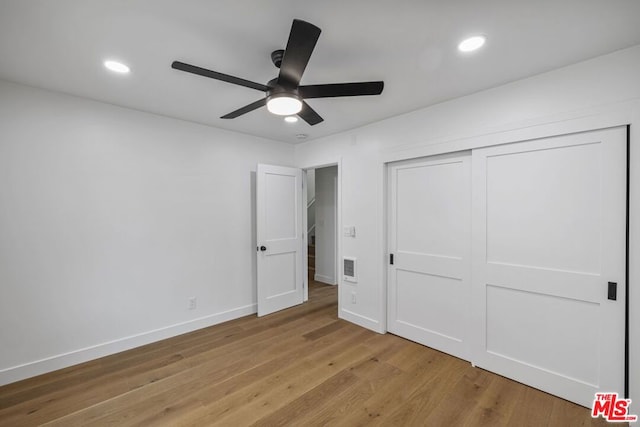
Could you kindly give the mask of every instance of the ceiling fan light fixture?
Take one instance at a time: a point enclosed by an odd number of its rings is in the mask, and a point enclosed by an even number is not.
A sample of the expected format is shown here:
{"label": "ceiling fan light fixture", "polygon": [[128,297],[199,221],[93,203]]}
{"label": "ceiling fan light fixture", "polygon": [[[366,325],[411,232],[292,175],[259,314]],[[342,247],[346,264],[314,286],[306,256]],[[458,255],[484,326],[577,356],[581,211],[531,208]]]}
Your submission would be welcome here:
{"label": "ceiling fan light fixture", "polygon": [[287,94],[280,95],[274,95],[268,98],[267,103],[267,110],[273,114],[285,116],[290,116],[296,114],[300,112],[302,108],[302,101],[298,98],[293,95]]}
{"label": "ceiling fan light fixture", "polygon": [[287,116],[284,118],[285,122],[290,123],[296,123],[298,120],[299,119],[295,116]]}

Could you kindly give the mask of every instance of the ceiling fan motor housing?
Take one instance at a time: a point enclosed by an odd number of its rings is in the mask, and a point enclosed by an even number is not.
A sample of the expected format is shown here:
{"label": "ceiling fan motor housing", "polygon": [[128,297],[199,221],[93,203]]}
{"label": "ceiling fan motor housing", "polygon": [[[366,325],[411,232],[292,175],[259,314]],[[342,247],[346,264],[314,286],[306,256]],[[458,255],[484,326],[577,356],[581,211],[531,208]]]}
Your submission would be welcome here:
{"label": "ceiling fan motor housing", "polygon": [[298,98],[301,98],[297,87],[293,88],[286,87],[281,85],[277,84],[277,79],[273,79],[267,83],[268,90],[266,91],[267,99],[273,97],[286,96]]}

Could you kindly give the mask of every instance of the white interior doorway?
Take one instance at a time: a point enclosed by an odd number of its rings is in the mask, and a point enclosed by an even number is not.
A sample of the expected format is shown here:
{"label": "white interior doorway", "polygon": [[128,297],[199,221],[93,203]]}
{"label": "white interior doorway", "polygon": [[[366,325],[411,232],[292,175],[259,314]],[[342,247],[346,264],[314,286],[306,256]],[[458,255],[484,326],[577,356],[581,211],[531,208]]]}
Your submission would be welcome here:
{"label": "white interior doorway", "polygon": [[[256,175],[256,260],[257,311],[259,316],[265,315],[303,303],[309,299],[309,288],[308,259],[312,256],[315,271],[316,245],[320,242],[319,258],[320,272],[313,271],[312,282],[339,286],[341,267],[341,243],[337,230],[341,228],[340,205],[341,195],[340,168],[338,163],[304,169],[274,165],[258,164]],[[316,223],[313,227],[306,225],[310,206],[315,206],[313,217]],[[308,232],[311,227],[315,237],[309,239]],[[308,180],[312,181],[313,189],[308,189]],[[315,171],[311,174],[305,172],[311,169]],[[310,244],[314,245],[313,250],[309,251]],[[338,306],[341,299],[338,291]]]}
{"label": "white interior doorway", "polygon": [[307,169],[306,174],[307,197],[306,206],[307,254],[307,276],[308,280],[330,285],[337,285],[339,276],[338,270],[338,216],[337,212],[338,198],[338,165]]}

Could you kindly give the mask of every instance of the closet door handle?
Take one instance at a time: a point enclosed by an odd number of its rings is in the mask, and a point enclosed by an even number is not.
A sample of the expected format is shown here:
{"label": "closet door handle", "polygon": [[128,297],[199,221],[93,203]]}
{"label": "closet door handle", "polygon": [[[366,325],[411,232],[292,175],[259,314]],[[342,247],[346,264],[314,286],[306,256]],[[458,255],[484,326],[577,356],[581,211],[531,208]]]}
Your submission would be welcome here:
{"label": "closet door handle", "polygon": [[608,294],[607,296],[609,300],[613,300],[613,301],[617,300],[617,283],[615,282],[608,282]]}

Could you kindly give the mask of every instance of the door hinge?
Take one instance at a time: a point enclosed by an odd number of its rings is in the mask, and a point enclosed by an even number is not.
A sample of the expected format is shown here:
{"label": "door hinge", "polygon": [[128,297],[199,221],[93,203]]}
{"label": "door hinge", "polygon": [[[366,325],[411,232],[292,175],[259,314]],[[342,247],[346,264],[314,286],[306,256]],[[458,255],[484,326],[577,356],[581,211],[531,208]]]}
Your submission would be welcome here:
{"label": "door hinge", "polygon": [[392,252],[390,255],[390,265],[394,265],[394,255]]}

